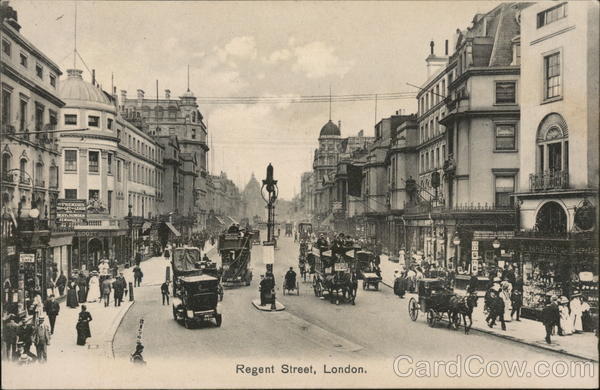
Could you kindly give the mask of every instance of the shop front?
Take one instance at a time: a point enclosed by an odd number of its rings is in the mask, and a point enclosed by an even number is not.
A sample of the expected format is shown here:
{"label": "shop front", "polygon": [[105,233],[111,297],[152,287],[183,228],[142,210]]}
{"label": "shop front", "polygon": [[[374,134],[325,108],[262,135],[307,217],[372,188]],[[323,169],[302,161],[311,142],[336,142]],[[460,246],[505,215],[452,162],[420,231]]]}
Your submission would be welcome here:
{"label": "shop front", "polygon": [[581,293],[590,307],[593,320],[598,322],[598,239],[586,233],[572,234],[562,234],[553,238],[547,234],[541,235],[532,232],[519,234],[515,239],[516,247],[516,255],[520,260],[523,283],[523,301],[522,317],[539,320],[543,307],[550,302],[552,296],[564,296],[570,299],[576,293]]}

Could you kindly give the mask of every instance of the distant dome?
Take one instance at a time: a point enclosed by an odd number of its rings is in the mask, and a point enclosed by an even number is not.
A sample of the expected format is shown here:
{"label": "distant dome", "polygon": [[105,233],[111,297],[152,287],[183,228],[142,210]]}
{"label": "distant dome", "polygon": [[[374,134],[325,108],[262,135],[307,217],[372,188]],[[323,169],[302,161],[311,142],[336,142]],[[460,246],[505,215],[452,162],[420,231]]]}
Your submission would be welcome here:
{"label": "distant dome", "polygon": [[195,96],[189,89],[181,96],[184,98],[194,98]]}
{"label": "distant dome", "polygon": [[341,136],[339,127],[330,120],[322,127],[322,128],[320,132],[320,137],[333,136]]}
{"label": "distant dome", "polygon": [[82,75],[83,71],[78,69],[69,69],[67,72],[68,76],[66,80],[61,81],[59,89],[59,97],[66,102],[68,106],[72,104],[84,105],[91,108],[100,108],[114,110],[114,106],[113,105],[105,93],[99,88],[83,80]]}

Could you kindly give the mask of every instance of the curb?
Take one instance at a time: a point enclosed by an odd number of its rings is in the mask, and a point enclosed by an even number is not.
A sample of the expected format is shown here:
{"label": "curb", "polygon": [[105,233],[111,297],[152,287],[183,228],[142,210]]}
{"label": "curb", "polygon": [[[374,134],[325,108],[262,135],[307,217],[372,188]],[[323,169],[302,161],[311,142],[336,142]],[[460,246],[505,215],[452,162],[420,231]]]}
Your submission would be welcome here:
{"label": "curb", "polygon": [[124,310],[122,309],[121,311],[113,321],[107,333],[105,333],[105,341],[104,339],[106,357],[114,360],[114,352],[113,345],[115,336],[117,331],[123,320],[125,316],[135,303],[135,299],[133,302],[128,302],[129,304]]}
{"label": "curb", "polygon": [[[487,330],[483,328],[478,328],[472,327],[470,331],[476,331],[487,334],[522,344],[527,345],[549,351],[562,354],[573,357],[597,363],[600,361],[598,359],[594,359],[589,357],[577,354],[560,349],[556,349],[546,345],[534,343],[513,336],[500,334]],[[382,280],[382,284],[386,285],[388,287],[394,289],[391,285]]]}

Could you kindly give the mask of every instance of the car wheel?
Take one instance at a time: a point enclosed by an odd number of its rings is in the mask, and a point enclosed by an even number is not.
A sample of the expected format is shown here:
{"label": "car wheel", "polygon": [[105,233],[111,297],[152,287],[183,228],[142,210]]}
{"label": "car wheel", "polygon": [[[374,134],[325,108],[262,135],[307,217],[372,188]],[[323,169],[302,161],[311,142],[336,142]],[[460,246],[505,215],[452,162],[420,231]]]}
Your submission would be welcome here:
{"label": "car wheel", "polygon": [[220,327],[222,323],[222,314],[217,314],[215,320],[217,328],[218,327]]}
{"label": "car wheel", "polygon": [[186,318],[184,320],[184,325],[186,329],[190,329],[191,325],[190,319]]}

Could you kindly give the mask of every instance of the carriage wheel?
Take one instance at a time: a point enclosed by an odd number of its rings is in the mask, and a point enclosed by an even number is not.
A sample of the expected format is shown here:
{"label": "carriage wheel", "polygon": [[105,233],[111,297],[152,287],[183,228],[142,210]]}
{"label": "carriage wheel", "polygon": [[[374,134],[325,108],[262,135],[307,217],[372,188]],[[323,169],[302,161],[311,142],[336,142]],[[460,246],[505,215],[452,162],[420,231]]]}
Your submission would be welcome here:
{"label": "carriage wheel", "polygon": [[412,321],[416,321],[418,317],[419,311],[419,309],[418,304],[414,298],[411,298],[408,307],[409,315]]}
{"label": "carriage wheel", "polygon": [[434,327],[436,323],[437,319],[437,315],[435,311],[432,309],[430,309],[427,313],[427,322],[430,327]]}

